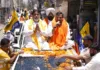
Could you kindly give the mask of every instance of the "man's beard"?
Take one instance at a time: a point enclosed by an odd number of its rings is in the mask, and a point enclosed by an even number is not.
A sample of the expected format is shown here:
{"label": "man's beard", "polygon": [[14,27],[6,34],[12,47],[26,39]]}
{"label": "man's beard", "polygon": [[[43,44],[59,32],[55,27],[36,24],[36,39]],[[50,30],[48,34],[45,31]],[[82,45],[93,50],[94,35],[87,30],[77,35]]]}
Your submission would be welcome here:
{"label": "man's beard", "polygon": [[48,16],[48,18],[51,22],[53,20],[53,16]]}

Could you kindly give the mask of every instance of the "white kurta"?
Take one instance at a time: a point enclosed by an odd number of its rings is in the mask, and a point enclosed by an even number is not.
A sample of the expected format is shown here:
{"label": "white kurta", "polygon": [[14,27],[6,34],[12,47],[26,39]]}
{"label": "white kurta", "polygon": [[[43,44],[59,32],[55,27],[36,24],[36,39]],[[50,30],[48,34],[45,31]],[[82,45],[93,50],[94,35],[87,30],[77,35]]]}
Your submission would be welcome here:
{"label": "white kurta", "polygon": [[[31,30],[30,31],[28,27],[29,21],[30,20],[26,21],[25,25],[24,26],[24,33],[23,31],[25,38],[25,47],[31,47],[36,50],[38,50],[38,48],[32,40],[31,35],[33,34],[36,27],[36,24],[39,24],[34,22],[33,25],[33,29]],[[47,33],[45,29],[45,31],[41,30],[39,31],[38,32],[37,30],[36,35],[41,47],[41,50],[50,50],[49,45],[41,36],[43,35],[44,37],[45,33]],[[43,24],[45,24],[44,21]],[[41,31],[41,32],[40,33],[40,31]]]}
{"label": "white kurta", "polygon": [[[53,36],[52,35],[52,31],[53,29],[52,25],[52,21],[49,21],[48,19],[48,24],[44,34],[44,36],[49,37]],[[44,22],[45,22],[45,21],[44,20]]]}
{"label": "white kurta", "polygon": [[82,56],[85,60],[86,64],[87,63],[91,60],[90,51],[90,50],[87,46],[87,48],[85,48],[81,51],[80,56]]}
{"label": "white kurta", "polygon": [[89,63],[84,66],[80,67],[73,67],[73,69],[71,70],[100,70],[100,52],[98,53],[93,57]]}

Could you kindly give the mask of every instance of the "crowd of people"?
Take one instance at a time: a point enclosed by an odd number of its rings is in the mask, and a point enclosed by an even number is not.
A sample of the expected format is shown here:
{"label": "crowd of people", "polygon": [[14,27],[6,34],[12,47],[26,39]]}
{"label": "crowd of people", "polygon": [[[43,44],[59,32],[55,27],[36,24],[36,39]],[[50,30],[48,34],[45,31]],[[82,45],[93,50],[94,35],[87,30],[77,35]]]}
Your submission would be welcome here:
{"label": "crowd of people", "polygon": [[[73,49],[73,45],[75,51],[73,52],[77,55],[65,55],[55,56],[55,59],[58,59],[64,57],[74,60],[82,60],[79,62],[84,63],[84,67],[83,65],[80,67],[68,66],[64,67],[64,70],[98,70],[100,69],[99,64],[100,66],[100,62],[99,57],[100,59],[99,47],[98,45],[93,43],[93,37],[91,35],[87,35],[83,38],[84,42],[83,41],[85,48],[81,51],[80,55],[75,48],[76,48],[80,47],[77,45],[76,47],[74,40],[73,43],[71,43],[69,42],[72,42],[70,34],[70,30],[69,25],[65,18],[64,17],[63,13],[60,11],[56,12],[54,8],[49,8],[47,9],[46,10],[46,15],[47,17],[43,19],[40,18],[40,11],[37,9],[35,9],[32,11],[30,16],[28,16],[28,13],[26,9],[24,14],[23,14],[19,17],[19,21],[24,21],[22,22],[24,26],[23,34],[25,37],[24,47],[28,48],[32,48],[34,50],[40,50],[38,51],[45,50],[63,50],[61,49],[65,50],[65,49],[67,50],[71,48]],[[18,54],[25,53],[22,51],[16,52],[12,52],[10,49],[10,45],[11,43],[9,38],[3,38],[0,43],[1,47],[0,48],[0,70],[9,70],[11,62],[12,64],[16,58]],[[79,50],[78,51],[79,53]]]}

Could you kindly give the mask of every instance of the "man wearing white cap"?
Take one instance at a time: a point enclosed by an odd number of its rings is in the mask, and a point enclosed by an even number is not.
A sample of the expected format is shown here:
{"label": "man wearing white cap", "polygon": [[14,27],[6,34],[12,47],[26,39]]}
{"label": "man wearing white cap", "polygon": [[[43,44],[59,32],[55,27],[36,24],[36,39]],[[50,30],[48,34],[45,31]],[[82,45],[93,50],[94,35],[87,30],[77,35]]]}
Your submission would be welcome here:
{"label": "man wearing white cap", "polygon": [[55,9],[53,8],[49,8],[47,9],[46,10],[46,15],[47,17],[43,20],[45,21],[47,25],[47,30],[46,28],[47,31],[45,32],[49,32],[45,34],[48,34],[45,36],[50,37],[52,36],[52,28],[53,30],[52,25],[52,21],[55,15]]}
{"label": "man wearing white cap", "polygon": [[49,21],[52,21],[54,17],[55,13],[55,9],[53,8],[49,8],[47,9],[46,10],[46,15]]}

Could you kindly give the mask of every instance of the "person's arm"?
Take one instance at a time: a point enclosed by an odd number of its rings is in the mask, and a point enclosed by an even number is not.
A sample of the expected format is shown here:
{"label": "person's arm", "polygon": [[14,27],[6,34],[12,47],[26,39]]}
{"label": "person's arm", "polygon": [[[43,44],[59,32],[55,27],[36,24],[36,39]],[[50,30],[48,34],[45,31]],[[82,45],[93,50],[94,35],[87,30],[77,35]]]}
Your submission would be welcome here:
{"label": "person's arm", "polygon": [[16,54],[11,58],[10,59],[8,62],[9,63],[13,63],[18,55],[19,54]]}
{"label": "person's arm", "polygon": [[21,52],[18,52],[11,57],[9,61],[8,59],[8,63],[13,63],[18,55],[22,53],[23,53],[23,51],[19,51]]}
{"label": "person's arm", "polygon": [[3,62],[4,60],[7,64],[8,63],[12,64],[16,58],[18,54],[14,55],[13,57],[9,58],[4,58]]}
{"label": "person's arm", "polygon": [[100,70],[100,62],[99,57],[100,59],[100,54],[98,54],[94,56],[89,63],[88,62],[85,66],[77,67],[65,67],[65,70]]}
{"label": "person's arm", "polygon": [[55,58],[62,58],[63,57],[68,58],[73,60],[77,60],[84,59],[83,57],[79,55],[74,55],[76,56],[72,55],[62,55]]}

